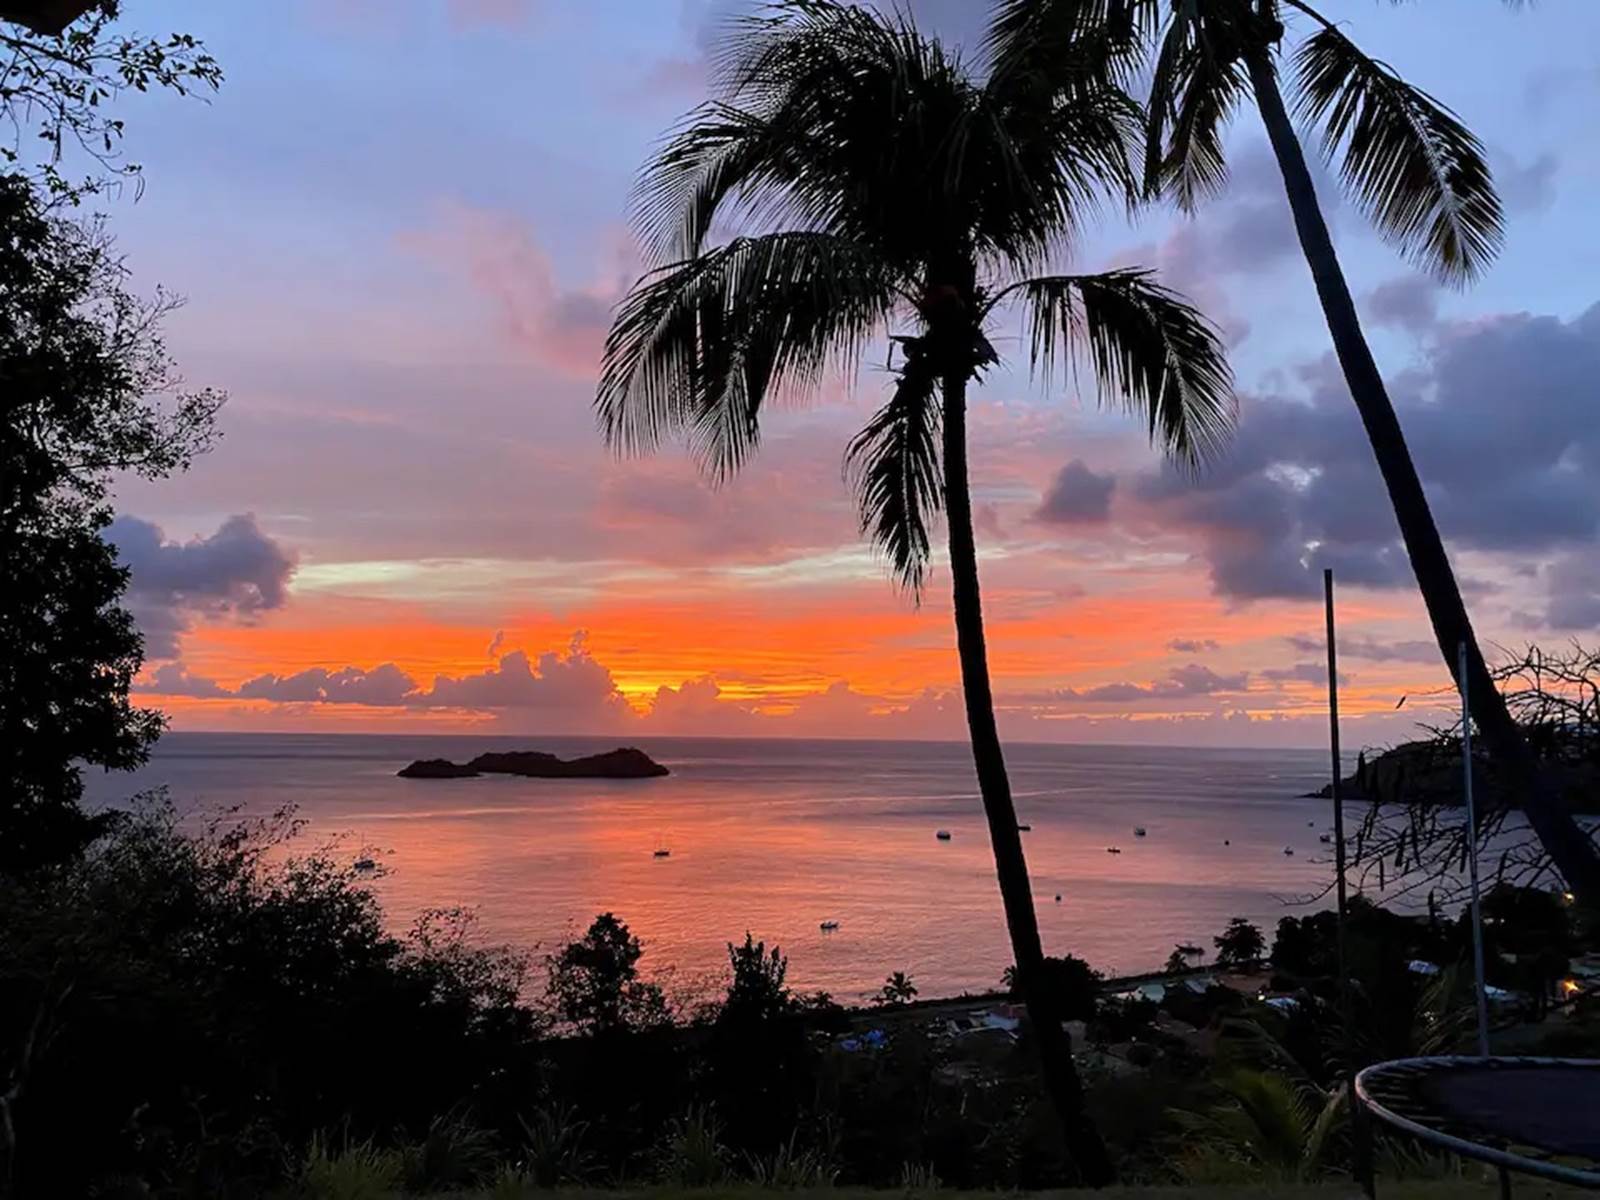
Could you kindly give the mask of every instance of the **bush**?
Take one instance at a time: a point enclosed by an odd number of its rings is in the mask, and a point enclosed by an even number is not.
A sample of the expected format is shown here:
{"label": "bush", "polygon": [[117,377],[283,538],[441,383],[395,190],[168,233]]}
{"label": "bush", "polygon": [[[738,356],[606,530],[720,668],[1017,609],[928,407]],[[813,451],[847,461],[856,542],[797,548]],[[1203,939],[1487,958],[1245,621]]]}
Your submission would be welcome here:
{"label": "bush", "polygon": [[[334,1176],[357,1150],[422,1134],[426,1160],[436,1164],[446,1130],[431,1119],[454,1104],[506,1115],[539,1076],[538,1021],[519,1000],[524,965],[515,957],[469,948],[459,915],[436,915],[405,939],[386,933],[377,903],[353,872],[323,853],[284,859],[290,819],[217,825],[191,837],[178,831],[170,806],[150,801],[126,816],[80,860],[29,877],[0,880],[0,1073],[19,1082],[12,1167],[19,1194],[84,1195],[110,1177],[160,1180],[211,1195],[276,1179],[321,1130],[340,1129],[346,1150],[336,1157],[322,1142],[310,1170]],[[460,1122],[447,1137],[459,1157],[466,1145]]]}
{"label": "bush", "polygon": [[498,1158],[496,1139],[487,1131],[475,1125],[465,1111],[453,1111],[433,1119],[421,1141],[404,1148],[402,1159],[404,1166],[403,1175],[408,1191],[421,1192],[472,1187],[492,1177]]}
{"label": "bush", "polygon": [[592,1158],[585,1146],[589,1122],[578,1119],[573,1109],[560,1103],[539,1107],[528,1117],[522,1119],[524,1157],[522,1170],[536,1187],[549,1188],[585,1182],[591,1173]]}
{"label": "bush", "polygon": [[400,1152],[376,1148],[369,1140],[348,1145],[334,1152],[322,1136],[313,1137],[298,1175],[299,1189],[306,1200],[389,1200],[401,1182],[404,1166]]}
{"label": "bush", "polygon": [[708,1187],[724,1182],[728,1175],[728,1150],[721,1142],[722,1126],[708,1107],[695,1106],[669,1124],[657,1152],[657,1176],[660,1182],[679,1187]]}

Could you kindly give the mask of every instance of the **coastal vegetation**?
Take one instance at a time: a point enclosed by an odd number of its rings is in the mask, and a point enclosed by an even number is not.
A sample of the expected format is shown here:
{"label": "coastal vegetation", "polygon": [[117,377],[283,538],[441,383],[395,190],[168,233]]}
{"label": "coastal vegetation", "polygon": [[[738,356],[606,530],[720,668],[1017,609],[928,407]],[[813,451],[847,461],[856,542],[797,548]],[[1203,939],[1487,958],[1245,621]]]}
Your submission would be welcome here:
{"label": "coastal vegetation", "polygon": [[[753,935],[731,946],[721,988],[688,1003],[656,982],[647,951],[619,914],[602,913],[581,936],[541,957],[482,947],[463,913],[431,913],[402,935],[390,932],[364,873],[325,849],[300,847],[290,815],[186,831],[154,800],[126,816],[76,859],[0,882],[0,1079],[6,1082],[3,1163],[17,1195],[344,1196],[357,1178],[370,1193],[624,1185],[931,1188],[1036,1188],[1069,1185],[1078,1174],[1062,1146],[1026,1012],[1007,994],[926,1000],[904,972],[893,973],[883,1003],[854,1009],[790,987],[788,957]],[[1105,1131],[1112,1165],[1128,1183],[1338,1179],[1349,1167],[1346,1114],[1324,1110],[1337,1089],[1340,1036],[1331,913],[1284,917],[1269,941],[1246,922],[1232,922],[1217,940],[1264,947],[1256,961],[1139,986],[1098,978],[1086,963],[1055,959],[1053,1009],[1071,1013],[1087,1106]],[[1403,916],[1357,901],[1348,932],[1362,1060],[1465,1046],[1472,1040],[1465,917]],[[1600,1014],[1562,989],[1586,936],[1578,909],[1547,893],[1502,888],[1486,899],[1490,981],[1516,996],[1496,1004],[1496,1022],[1530,1048],[1600,1049]],[[1384,1175],[1456,1176],[1460,1169],[1400,1143],[1384,1144]]]}

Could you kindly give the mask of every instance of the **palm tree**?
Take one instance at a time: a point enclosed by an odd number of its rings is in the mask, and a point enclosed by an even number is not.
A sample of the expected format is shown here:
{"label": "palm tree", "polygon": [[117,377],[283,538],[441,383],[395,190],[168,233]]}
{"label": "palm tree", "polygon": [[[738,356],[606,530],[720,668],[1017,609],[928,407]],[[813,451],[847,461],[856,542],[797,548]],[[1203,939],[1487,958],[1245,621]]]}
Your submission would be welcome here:
{"label": "palm tree", "polygon": [[1032,62],[1055,51],[1071,56],[1087,37],[1100,37],[1115,46],[1102,60],[1121,82],[1154,50],[1145,157],[1145,193],[1172,195],[1187,212],[1227,180],[1221,130],[1238,106],[1253,97],[1280,168],[1300,243],[1307,259],[1342,371],[1373,448],[1439,648],[1454,679],[1465,644],[1472,717],[1494,756],[1521,780],[1526,817],[1572,891],[1600,903],[1600,855],[1545,780],[1488,670],[1396,413],[1365,337],[1278,82],[1286,16],[1301,16],[1316,27],[1294,53],[1295,109],[1302,122],[1321,126],[1322,151],[1337,160],[1344,187],[1381,233],[1416,263],[1450,284],[1464,284],[1486,269],[1502,242],[1502,212],[1480,142],[1447,107],[1362,51],[1333,23],[1304,0],[1002,0],[991,28],[992,50],[1000,64]]}
{"label": "palm tree", "polygon": [[[831,366],[855,364],[868,343],[887,335],[900,356],[891,395],[845,451],[864,530],[885,554],[898,580],[920,598],[930,554],[930,527],[941,508],[946,514],[958,653],[974,760],[1022,992],[1040,1046],[1045,1082],[1066,1126],[1068,1150],[1085,1179],[1100,1183],[1111,1175],[1103,1146],[1085,1114],[1068,1041],[1041,985],[1042,946],[994,711],[986,654],[967,463],[967,387],[999,359],[986,331],[1003,302],[1020,306],[1033,365],[1047,372],[1066,355],[1084,358],[1105,397],[1119,400],[1145,423],[1153,440],[1182,463],[1197,463],[1232,427],[1231,377],[1214,328],[1144,271],[1037,275],[1072,242],[1081,220],[1108,198],[1131,203],[1138,180],[1128,154],[1141,129],[1137,105],[1104,82],[1092,48],[1062,56],[1050,71],[974,73],[903,17],[823,0],[792,0],[739,23],[718,60],[717,98],[694,111],[646,168],[637,195],[635,220],[654,267],[621,302],[608,337],[595,407],[608,442],[627,452],[649,451],[671,434],[685,438],[715,480],[735,472],[757,445],[764,403],[775,394],[805,390]],[[711,234],[715,219],[741,223],[741,234],[719,242]]]}

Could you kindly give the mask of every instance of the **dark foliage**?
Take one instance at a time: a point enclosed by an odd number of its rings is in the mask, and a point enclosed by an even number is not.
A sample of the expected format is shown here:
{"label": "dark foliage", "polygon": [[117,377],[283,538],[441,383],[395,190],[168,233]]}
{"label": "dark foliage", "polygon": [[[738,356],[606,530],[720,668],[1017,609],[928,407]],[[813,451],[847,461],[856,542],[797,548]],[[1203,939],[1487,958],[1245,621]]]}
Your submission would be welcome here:
{"label": "dark foliage", "polygon": [[[140,166],[121,157],[124,122],[113,115],[114,101],[126,91],[145,92],[164,89],[180,95],[202,94],[215,90],[223,79],[220,67],[192,35],[174,33],[165,37],[146,37],[117,30],[121,0],[100,0],[58,34],[43,33],[0,17],[0,128],[9,127],[9,138],[0,133],[0,164],[25,174],[53,197],[75,203],[120,179],[139,179]],[[96,173],[73,179],[62,168],[73,151],[81,152]]]}
{"label": "dark foliage", "polygon": [[88,1195],[97,1182],[121,1175],[213,1196],[273,1178],[317,1130],[341,1130],[349,1137],[420,1138],[436,1171],[444,1138],[434,1118],[453,1109],[507,1115],[534,1092],[538,1074],[536,1017],[517,1001],[524,974],[519,959],[467,947],[459,917],[428,918],[403,940],[385,932],[379,907],[352,872],[321,853],[293,859],[283,856],[284,821],[218,826],[195,838],[180,834],[167,807],[141,807],[79,860],[26,878],[0,881],[0,1069],[16,1143],[2,1148],[21,1195]]}
{"label": "dark foliage", "polygon": [[547,960],[550,995],[560,1017],[576,1031],[591,1035],[609,1035],[659,1027],[669,1021],[665,998],[660,986],[640,979],[637,964],[644,951],[639,941],[612,912],[598,915],[581,939],[572,942]]}
{"label": "dark foliage", "polygon": [[1244,967],[1255,963],[1261,958],[1266,948],[1265,940],[1259,928],[1242,917],[1233,917],[1223,932],[1212,940],[1217,952],[1215,961],[1219,967]]}
{"label": "dark foliage", "polygon": [[154,399],[179,387],[158,335],[161,318],[173,307],[168,297],[147,304],[126,291],[126,272],[98,227],[69,224],[47,218],[27,180],[0,175],[0,518],[0,831],[0,872],[53,862],[81,847],[101,827],[79,812],[82,764],[121,770],[141,763],[163,724],[159,714],[130,705],[128,688],[142,660],[140,635],[119,603],[127,576],[99,534],[111,518],[105,495],[114,470],[156,478],[181,468],[210,441],[212,418],[222,399],[214,393],[179,394],[166,406]]}
{"label": "dark foliage", "polygon": [[[1069,954],[1061,957],[1046,956],[1043,960],[1042,973],[1048,1001],[1054,1006],[1061,1020],[1090,1020],[1095,1014],[1099,987],[1104,977],[1102,973],[1093,969],[1086,961]],[[1012,965],[1003,973],[1001,982],[1008,992],[1016,993],[1018,988],[1017,968]]]}

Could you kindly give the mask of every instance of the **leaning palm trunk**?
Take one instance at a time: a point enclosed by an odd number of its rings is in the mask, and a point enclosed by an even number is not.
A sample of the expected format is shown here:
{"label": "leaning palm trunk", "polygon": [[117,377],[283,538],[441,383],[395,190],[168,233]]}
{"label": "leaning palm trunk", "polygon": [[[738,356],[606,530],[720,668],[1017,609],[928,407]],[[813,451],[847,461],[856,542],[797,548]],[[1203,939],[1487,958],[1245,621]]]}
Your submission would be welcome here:
{"label": "leaning palm trunk", "polygon": [[1571,889],[1591,903],[1600,902],[1600,856],[1549,787],[1492,678],[1480,650],[1453,571],[1387,391],[1360,326],[1358,315],[1324,220],[1305,159],[1263,47],[1245,56],[1255,97],[1281,171],[1301,246],[1308,261],[1344,377],[1368,433],[1438,645],[1453,678],[1457,675],[1459,645],[1466,644],[1472,716],[1490,750],[1520,784],[1527,819]]}
{"label": "leaning palm trunk", "polygon": [[1038,1045],[1046,1088],[1064,1124],[1068,1151],[1084,1182],[1097,1187],[1110,1182],[1113,1174],[1104,1144],[1085,1110],[1081,1085],[1072,1059],[1070,1038],[1062,1026],[1059,1012],[1044,988],[1043,951],[1027,867],[996,722],[987,660],[967,469],[965,375],[953,373],[944,377],[942,414],[944,486],[958,652],[973,758],[990,836],[1000,891],[1017,971],[1016,976]]}

